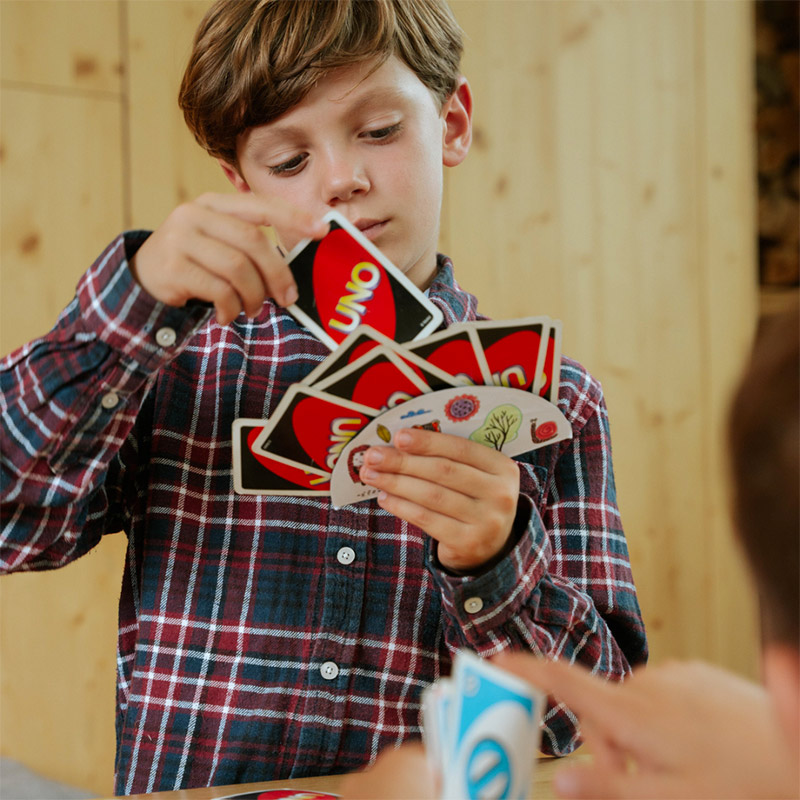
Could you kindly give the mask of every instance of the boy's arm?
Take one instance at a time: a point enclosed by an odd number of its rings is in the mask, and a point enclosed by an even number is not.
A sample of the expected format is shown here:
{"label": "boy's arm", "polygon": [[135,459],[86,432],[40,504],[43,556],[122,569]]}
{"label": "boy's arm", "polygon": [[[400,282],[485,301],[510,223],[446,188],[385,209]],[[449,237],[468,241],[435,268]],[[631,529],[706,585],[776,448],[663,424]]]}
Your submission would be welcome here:
{"label": "boy's arm", "polygon": [[[446,643],[451,652],[464,646],[488,657],[504,650],[528,650],[554,658],[581,662],[608,678],[618,679],[629,673],[631,665],[646,661],[647,648],[615,496],[607,418],[600,388],[581,368],[567,366],[562,372],[563,394],[559,405],[573,426],[573,439],[521,456],[517,468],[520,489],[506,547],[482,570],[461,576],[444,567],[436,554],[442,543],[430,542],[430,567],[442,594]],[[566,708],[552,705],[546,716],[543,749],[560,754],[575,748],[578,734],[574,718]],[[390,477],[385,488],[392,484],[397,479]],[[409,502],[405,497],[397,508]]]}
{"label": "boy's arm", "polygon": [[266,297],[278,297],[282,303],[291,301],[294,283],[287,264],[261,228],[270,224],[292,239],[325,235],[328,225],[279,200],[247,194],[208,194],[177,207],[153,234],[133,233],[119,238],[103,253],[79,283],[76,296],[50,334],[27,345],[0,362],[1,411],[3,422],[0,499],[3,528],[0,537],[0,571],[57,567],[89,550],[107,530],[116,530],[124,520],[124,503],[116,501],[124,475],[130,476],[139,448],[129,446],[124,459],[118,456],[133,427],[148,387],[161,367],[176,356],[201,325],[209,319],[213,305],[219,321],[228,322],[240,313],[257,314]]}
{"label": "boy's arm", "polygon": [[3,422],[3,444],[0,456],[2,530],[0,534],[0,571],[58,568],[93,547],[104,533],[119,529],[114,498],[119,495],[107,481],[107,474],[117,455],[131,431],[150,382],[162,365],[173,358],[211,313],[211,309],[196,303],[180,310],[156,301],[135,282],[127,263],[149,234],[137,231],[117,238],[82,277],[74,298],[50,333],[18,349],[0,362],[0,412]]}

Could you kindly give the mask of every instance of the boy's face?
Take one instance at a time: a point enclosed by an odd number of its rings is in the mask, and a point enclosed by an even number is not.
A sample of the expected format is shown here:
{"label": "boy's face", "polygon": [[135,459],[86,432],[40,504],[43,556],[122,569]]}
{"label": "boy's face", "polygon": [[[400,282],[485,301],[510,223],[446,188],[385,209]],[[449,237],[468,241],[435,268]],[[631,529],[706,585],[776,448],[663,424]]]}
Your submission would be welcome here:
{"label": "boy's face", "polygon": [[[332,71],[297,105],[275,121],[247,130],[238,141],[239,172],[223,163],[223,169],[239,191],[277,197],[320,217],[333,208],[343,214],[419,287],[427,287],[435,271],[442,193],[443,165],[456,166],[467,154],[471,137],[471,95],[465,79],[440,111],[432,93],[400,59],[393,57],[369,75],[370,64],[357,64]],[[291,249],[297,242],[281,235],[282,243]]]}

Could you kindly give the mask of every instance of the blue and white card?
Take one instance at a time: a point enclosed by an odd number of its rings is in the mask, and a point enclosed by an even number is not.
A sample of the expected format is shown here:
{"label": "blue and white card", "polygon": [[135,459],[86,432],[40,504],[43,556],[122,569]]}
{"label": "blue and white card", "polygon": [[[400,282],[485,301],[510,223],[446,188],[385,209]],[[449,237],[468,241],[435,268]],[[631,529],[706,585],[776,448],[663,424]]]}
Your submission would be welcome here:
{"label": "blue and white card", "polygon": [[459,651],[455,659],[447,706],[448,731],[441,741],[442,773],[442,798],[449,798],[490,800],[503,798],[522,800],[528,796],[539,747],[541,715],[547,698],[527,683],[467,651]]}

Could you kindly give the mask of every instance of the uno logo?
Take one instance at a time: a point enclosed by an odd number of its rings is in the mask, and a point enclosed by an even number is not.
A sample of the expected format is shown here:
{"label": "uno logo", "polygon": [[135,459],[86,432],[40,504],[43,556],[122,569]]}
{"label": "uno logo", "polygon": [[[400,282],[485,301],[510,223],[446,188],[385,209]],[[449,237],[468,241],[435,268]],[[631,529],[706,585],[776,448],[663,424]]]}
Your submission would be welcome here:
{"label": "uno logo", "polygon": [[337,418],[332,421],[329,439],[330,443],[328,449],[325,463],[328,469],[332,470],[336,463],[341,452],[353,436],[359,431],[362,426],[362,420],[359,418]]}
{"label": "uno logo", "polygon": [[486,738],[477,742],[469,756],[466,767],[466,780],[469,798],[507,798],[511,787],[512,767],[508,754],[503,746],[495,740],[490,738]]}
{"label": "uno logo", "polygon": [[336,341],[341,341],[360,324],[367,323],[394,339],[396,328],[396,317],[392,290],[381,266],[375,263],[371,255],[343,229],[336,229],[327,235],[320,243],[315,255],[313,273],[313,288],[320,320],[327,331]]}
{"label": "uno logo", "polygon": [[501,372],[492,373],[493,384],[510,388],[526,388],[529,384],[524,367],[521,365],[515,365],[507,368]]}

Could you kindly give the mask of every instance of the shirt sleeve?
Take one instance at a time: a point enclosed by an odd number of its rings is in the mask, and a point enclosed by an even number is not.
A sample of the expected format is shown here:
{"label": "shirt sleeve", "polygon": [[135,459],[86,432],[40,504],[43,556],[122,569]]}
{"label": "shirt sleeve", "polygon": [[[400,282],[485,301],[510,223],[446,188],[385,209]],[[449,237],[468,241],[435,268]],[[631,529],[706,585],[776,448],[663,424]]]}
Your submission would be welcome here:
{"label": "shirt sleeve", "polygon": [[[524,528],[513,550],[490,570],[475,576],[453,576],[437,564],[433,547],[428,550],[429,565],[442,595],[446,644],[451,653],[465,647],[487,657],[506,649],[527,650],[545,657],[583,663],[610,680],[622,680],[635,665],[647,662],[647,644],[616,499],[607,412],[600,387],[580,366],[564,358],[559,407],[573,426],[573,439],[520,456],[521,490],[517,520],[523,519]],[[580,732],[576,717],[568,708],[551,700],[544,717],[542,751],[560,756],[578,747]]]}
{"label": "shirt sleeve", "polygon": [[134,281],[127,262],[150,234],[142,231],[123,234],[110,244],[79,282],[75,297],[48,334],[25,345],[0,361],[0,413],[3,425],[3,444],[0,456],[0,520],[0,572],[57,568],[91,549],[104,533],[120,530],[122,517],[121,469],[118,459],[124,445],[135,455],[136,443],[126,442],[147,391],[160,367],[176,356],[211,313],[207,306],[198,304],[176,309],[156,301]]}

